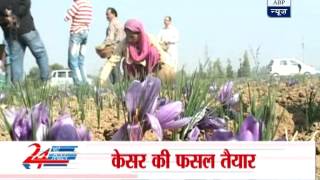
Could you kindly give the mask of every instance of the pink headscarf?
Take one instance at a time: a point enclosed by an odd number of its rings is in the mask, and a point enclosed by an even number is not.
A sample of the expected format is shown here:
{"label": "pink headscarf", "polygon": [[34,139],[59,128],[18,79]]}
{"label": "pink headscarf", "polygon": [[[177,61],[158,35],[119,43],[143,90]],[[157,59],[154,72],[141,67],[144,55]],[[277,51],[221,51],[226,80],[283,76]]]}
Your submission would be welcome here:
{"label": "pink headscarf", "polygon": [[125,24],[125,29],[127,29],[133,32],[140,33],[140,41],[136,44],[128,44],[128,49],[130,58],[135,62],[140,62],[144,60],[146,60],[148,73],[152,72],[154,68],[158,63],[160,59],[160,55],[156,48],[155,47],[151,45],[148,35],[145,33],[143,25],[139,20],[133,19],[129,19]]}

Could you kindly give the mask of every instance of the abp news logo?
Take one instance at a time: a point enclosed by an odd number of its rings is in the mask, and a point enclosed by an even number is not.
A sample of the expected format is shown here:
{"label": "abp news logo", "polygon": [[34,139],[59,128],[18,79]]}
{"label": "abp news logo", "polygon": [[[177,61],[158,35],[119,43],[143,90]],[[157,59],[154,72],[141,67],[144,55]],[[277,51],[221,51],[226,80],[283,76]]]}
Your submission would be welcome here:
{"label": "abp news logo", "polygon": [[291,0],[267,0],[267,13],[269,17],[276,18],[287,18],[291,17]]}

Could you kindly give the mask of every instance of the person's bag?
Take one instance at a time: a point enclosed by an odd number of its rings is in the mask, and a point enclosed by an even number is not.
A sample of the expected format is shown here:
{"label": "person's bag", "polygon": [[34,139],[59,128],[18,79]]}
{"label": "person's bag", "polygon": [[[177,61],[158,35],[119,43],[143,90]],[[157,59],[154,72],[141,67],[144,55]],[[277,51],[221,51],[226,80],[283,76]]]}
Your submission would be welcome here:
{"label": "person's bag", "polygon": [[101,45],[96,47],[96,52],[101,58],[106,59],[110,58],[113,55],[114,51],[114,46],[110,45]]}

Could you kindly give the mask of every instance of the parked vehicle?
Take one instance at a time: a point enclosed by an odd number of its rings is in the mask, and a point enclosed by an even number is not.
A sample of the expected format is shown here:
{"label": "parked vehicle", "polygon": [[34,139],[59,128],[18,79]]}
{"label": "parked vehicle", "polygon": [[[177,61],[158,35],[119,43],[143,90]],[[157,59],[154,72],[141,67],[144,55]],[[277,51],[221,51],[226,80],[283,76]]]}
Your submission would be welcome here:
{"label": "parked vehicle", "polygon": [[[67,70],[69,69],[65,70],[58,70],[52,71],[51,76],[50,85],[53,86],[70,86],[74,84],[72,77],[71,70]],[[92,84],[92,79],[88,78],[88,82],[91,86]]]}
{"label": "parked vehicle", "polygon": [[320,74],[320,71],[313,67],[309,65],[308,65],[301,61],[297,59],[291,58],[279,58],[275,59],[272,59],[268,66],[270,73],[270,74],[275,75],[285,76],[302,74],[307,75],[311,75]]}

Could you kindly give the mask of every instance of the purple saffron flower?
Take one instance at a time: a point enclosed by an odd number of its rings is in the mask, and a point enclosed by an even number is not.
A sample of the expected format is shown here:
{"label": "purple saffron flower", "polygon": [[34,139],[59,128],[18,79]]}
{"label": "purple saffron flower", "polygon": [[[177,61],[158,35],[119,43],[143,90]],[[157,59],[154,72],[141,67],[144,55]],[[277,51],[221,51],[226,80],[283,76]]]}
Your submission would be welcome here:
{"label": "purple saffron flower", "polygon": [[237,135],[235,137],[231,131],[224,129],[222,129],[214,130],[212,134],[209,135],[207,132],[206,136],[207,140],[210,141],[228,141],[232,140],[245,141],[257,141],[261,140],[261,135],[262,129],[261,123],[260,123],[252,116],[248,116],[250,117],[247,117],[241,126],[239,131]]}
{"label": "purple saffron flower", "polygon": [[142,98],[140,102],[141,111],[142,115],[146,115],[145,114],[150,112],[153,113],[155,109],[157,104],[157,100],[160,93],[161,86],[161,82],[160,79],[150,76],[149,75],[143,83],[143,91],[144,89],[142,96],[141,96]]}
{"label": "purple saffron flower", "polygon": [[14,141],[30,141],[33,139],[32,128],[32,123],[27,109],[23,108],[24,109],[21,109],[16,112],[15,113],[14,121],[12,126],[11,137],[12,137]]}
{"label": "purple saffron flower", "polygon": [[259,122],[252,116],[248,116],[244,121],[241,127],[237,136],[237,139],[241,141],[257,141],[261,140],[261,126]]}
{"label": "purple saffron flower", "polygon": [[36,140],[39,141],[44,140],[46,137],[47,131],[49,124],[49,113],[48,109],[46,105],[42,103],[40,103],[32,107],[31,111],[25,108],[20,108],[22,109],[17,110],[14,108],[8,109],[4,111],[4,115],[6,120],[6,124],[11,128],[11,136],[13,140],[18,141]]}
{"label": "purple saffron flower", "polygon": [[70,115],[67,114],[59,116],[52,126],[49,131],[49,140],[58,141],[77,141],[80,139],[76,130],[73,120],[72,120]]}
{"label": "purple saffron flower", "polygon": [[135,115],[137,112],[139,118],[144,118],[147,112],[148,113],[152,113],[156,105],[158,96],[159,96],[161,86],[161,82],[160,79],[152,77],[153,76],[148,76],[145,81],[142,82],[136,81],[133,82],[128,89],[126,96],[125,95],[126,106],[131,116]]}
{"label": "purple saffron flower", "polygon": [[35,140],[40,141],[45,139],[47,132],[47,131],[49,124],[49,113],[48,109],[46,105],[42,103],[40,103],[32,107],[31,111],[27,110],[29,109],[24,108],[17,110],[13,108],[4,111],[5,118],[6,120],[6,124],[10,127],[11,131],[11,135],[12,139],[16,141]]}
{"label": "purple saffron flower", "polygon": [[161,81],[157,78],[150,76],[148,76],[144,82],[134,81],[130,86],[127,92],[126,97],[126,104],[129,114],[130,122],[119,129],[118,132],[113,135],[112,140],[142,140],[143,135],[147,130],[152,129],[157,136],[158,140],[162,140],[163,136],[163,129],[175,129],[180,128],[186,125],[190,120],[189,118],[180,119],[180,116],[183,110],[181,102],[176,102],[168,103],[168,101],[164,102],[158,99],[159,93],[160,95]]}
{"label": "purple saffron flower", "polygon": [[228,81],[225,85],[222,86],[219,92],[218,99],[222,104],[226,103],[231,97],[232,99],[233,94],[232,89],[233,91],[233,83],[232,81]]}
{"label": "purple saffron flower", "polygon": [[118,141],[123,140],[130,140],[135,141],[142,140],[143,134],[144,133],[142,129],[141,124],[146,123],[145,118],[147,118],[147,114],[152,114],[155,110],[157,106],[158,101],[158,97],[160,93],[161,83],[160,79],[152,77],[153,76],[148,76],[144,82],[137,81],[133,81],[129,87],[125,96],[125,101],[127,109],[129,114],[129,118],[130,122],[124,125],[113,135],[112,140]]}
{"label": "purple saffron flower", "polygon": [[225,105],[229,105],[231,106],[235,104],[239,101],[239,94],[233,94],[233,83],[232,81],[228,81],[224,86],[222,86],[218,95],[218,97],[217,97],[221,104]]}
{"label": "purple saffron flower", "polygon": [[50,129],[48,134],[49,138],[49,140],[58,141],[88,141],[92,139],[92,136],[90,132],[85,128],[83,126],[79,128],[76,128],[73,120],[72,120],[70,115],[66,114],[64,115],[63,115],[58,118]]}
{"label": "purple saffron flower", "polygon": [[123,126],[113,135],[112,140],[116,141],[125,140],[141,140],[143,136],[143,133],[147,130],[152,129],[156,135],[158,139],[158,140],[162,140],[163,136],[163,130],[166,129],[177,129],[182,127],[189,123],[191,120],[191,118],[185,118],[179,119],[180,115],[183,110],[182,109],[182,103],[180,102],[173,102],[160,107],[157,111],[157,112],[153,114],[149,113],[146,114],[145,123],[145,131],[142,131],[142,129],[139,123],[138,123],[134,125],[128,125],[126,124]]}
{"label": "purple saffron flower", "polygon": [[7,126],[11,128],[10,132],[12,139],[18,141],[33,140],[40,141],[50,139],[48,140],[64,141],[68,140],[72,141],[87,140],[92,140],[92,134],[84,127],[76,128],[73,121],[69,115],[61,115],[51,128],[49,128],[49,109],[44,103],[40,103],[32,107],[31,111],[25,108],[19,109],[21,110],[16,110],[13,108],[4,111],[5,118]]}

